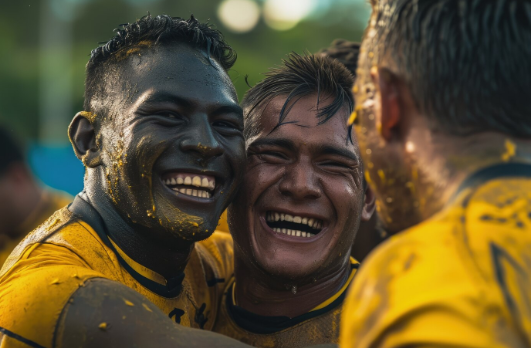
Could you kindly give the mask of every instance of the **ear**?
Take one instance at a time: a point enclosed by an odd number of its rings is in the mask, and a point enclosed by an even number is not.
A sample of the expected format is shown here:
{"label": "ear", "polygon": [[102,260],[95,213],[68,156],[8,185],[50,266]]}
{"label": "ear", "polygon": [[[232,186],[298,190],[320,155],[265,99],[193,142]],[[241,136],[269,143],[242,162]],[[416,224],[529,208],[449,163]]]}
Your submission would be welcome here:
{"label": "ear", "polygon": [[369,221],[371,218],[375,210],[375,196],[373,192],[369,186],[367,184],[364,197],[365,197],[364,201],[364,205],[361,214],[361,220],[364,221]]}
{"label": "ear", "polygon": [[374,68],[371,72],[371,74],[373,81],[378,87],[380,95],[381,129],[381,134],[386,141],[390,141],[393,136],[393,131],[397,129],[402,119],[398,79],[388,68]]}
{"label": "ear", "polygon": [[68,135],[76,155],[83,163],[86,167],[93,168],[102,164],[100,150],[96,144],[96,136],[94,126],[85,116],[86,112],[79,112],[74,117],[68,129]]}

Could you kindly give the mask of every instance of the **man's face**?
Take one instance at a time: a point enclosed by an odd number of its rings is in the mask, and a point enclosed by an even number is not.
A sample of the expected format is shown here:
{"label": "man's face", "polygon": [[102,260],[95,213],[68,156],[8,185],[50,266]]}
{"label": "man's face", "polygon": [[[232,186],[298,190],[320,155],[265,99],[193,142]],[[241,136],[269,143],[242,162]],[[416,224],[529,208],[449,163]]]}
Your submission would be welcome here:
{"label": "man's face", "polygon": [[419,168],[416,164],[415,158],[411,154],[411,148],[400,139],[385,139],[382,135],[382,113],[388,111],[382,110],[381,93],[376,82],[381,78],[377,74],[377,53],[379,49],[375,26],[377,22],[373,12],[373,19],[365,34],[360,55],[356,82],[353,90],[357,107],[357,117],[355,129],[365,167],[365,176],[377,198],[377,211],[388,232],[395,233],[411,226],[422,220],[419,214],[419,207],[429,203],[422,199],[417,200],[416,196],[419,185]]}
{"label": "man's face", "polygon": [[[286,100],[285,96],[274,98],[268,103],[258,121],[258,134],[247,140],[247,164],[241,191],[229,209],[229,217],[236,249],[242,260],[251,266],[274,276],[303,282],[317,279],[348,262],[350,251],[359,223],[364,201],[364,191],[362,185],[362,173],[357,144],[349,141],[346,123],[348,112],[346,105],[325,124],[319,125],[316,115],[317,94],[304,97],[296,102],[281,126],[274,130],[278,123],[280,112]],[[334,98],[323,99],[322,95],[319,108],[323,108]]]}
{"label": "man's face", "polygon": [[101,131],[97,141],[103,150],[104,180],[109,195],[121,215],[132,222],[147,227],[154,237],[169,242],[181,239],[192,241],[204,239],[214,231],[219,217],[232,199],[240,181],[245,157],[242,112],[229,77],[217,63],[211,64],[202,52],[181,45],[168,47],[158,47],[134,53],[128,57],[114,85],[120,91],[110,94],[106,107],[111,111],[102,124]]}

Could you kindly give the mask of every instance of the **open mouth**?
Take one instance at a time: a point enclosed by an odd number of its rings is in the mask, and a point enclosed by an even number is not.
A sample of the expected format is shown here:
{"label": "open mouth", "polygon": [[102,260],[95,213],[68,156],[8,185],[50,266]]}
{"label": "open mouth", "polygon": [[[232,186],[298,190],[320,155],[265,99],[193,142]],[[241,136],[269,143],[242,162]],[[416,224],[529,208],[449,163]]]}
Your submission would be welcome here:
{"label": "open mouth", "polygon": [[162,182],[169,188],[174,191],[189,196],[207,199],[211,197],[216,186],[216,180],[213,176],[174,172],[174,173],[165,174],[162,178]]}
{"label": "open mouth", "polygon": [[291,236],[305,238],[310,238],[322,231],[323,226],[323,222],[322,220],[306,217],[271,211],[266,212],[266,223],[273,231]]}

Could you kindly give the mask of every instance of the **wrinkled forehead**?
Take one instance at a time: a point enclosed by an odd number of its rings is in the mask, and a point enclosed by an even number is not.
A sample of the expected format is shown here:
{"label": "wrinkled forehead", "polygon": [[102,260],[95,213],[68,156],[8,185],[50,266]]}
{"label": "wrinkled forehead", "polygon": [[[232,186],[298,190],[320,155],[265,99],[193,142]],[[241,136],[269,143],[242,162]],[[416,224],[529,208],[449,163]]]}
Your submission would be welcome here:
{"label": "wrinkled forehead", "polygon": [[[338,112],[325,122],[321,123],[322,119],[317,117],[320,108],[325,108],[333,99],[333,97],[321,97],[318,104],[317,94],[311,94],[291,102],[286,103],[286,96],[278,96],[271,99],[263,108],[255,121],[256,134],[248,139],[248,145],[259,138],[283,138],[288,139],[305,146],[319,146],[323,144],[332,144],[343,147],[349,147],[354,146],[349,139],[350,135],[350,127],[348,127],[347,122],[349,115],[349,106],[346,102]],[[285,113],[282,119],[282,112]]]}

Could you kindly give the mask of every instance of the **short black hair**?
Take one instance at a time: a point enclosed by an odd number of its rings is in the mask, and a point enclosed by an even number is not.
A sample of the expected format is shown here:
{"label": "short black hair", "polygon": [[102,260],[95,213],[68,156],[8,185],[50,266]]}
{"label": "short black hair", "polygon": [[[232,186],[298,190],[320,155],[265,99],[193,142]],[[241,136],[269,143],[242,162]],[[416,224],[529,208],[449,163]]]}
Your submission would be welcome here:
{"label": "short black hair", "polygon": [[3,175],[9,168],[13,163],[19,163],[25,161],[22,148],[13,133],[6,128],[0,125],[0,175]]}
{"label": "short black hair", "polygon": [[343,39],[337,39],[332,42],[330,46],[326,48],[319,51],[318,54],[321,54],[337,60],[341,63],[355,76],[358,63],[358,58],[360,47],[360,43],[350,41]]}
{"label": "short black hair", "polygon": [[134,22],[120,25],[115,31],[115,36],[110,40],[92,51],[90,59],[86,67],[84,110],[91,112],[91,102],[94,97],[105,97],[105,88],[102,83],[105,75],[111,66],[123,61],[131,53],[156,45],[168,45],[182,43],[206,53],[208,59],[213,59],[218,62],[225,71],[229,70],[235,63],[237,56],[235,51],[224,40],[222,33],[214,28],[209,24],[200,22],[192,15],[189,20],[178,17],[171,17],[167,15],[160,15],[153,17],[149,14]]}
{"label": "short black hair", "polygon": [[258,133],[257,114],[262,112],[265,105],[274,98],[280,96],[286,96],[286,101],[280,113],[278,123],[275,129],[283,125],[286,117],[294,103],[288,109],[288,105],[291,101],[295,102],[303,97],[317,92],[317,106],[319,106],[319,100],[322,96],[335,98],[332,103],[318,111],[317,116],[321,125],[334,116],[346,103],[350,114],[353,109],[353,98],[351,92],[351,87],[353,83],[353,76],[342,63],[323,55],[307,53],[303,55],[291,52],[281,66],[272,69],[266,73],[264,79],[248,90],[241,103],[244,111],[244,118],[245,122],[244,135],[246,139]]}
{"label": "short black hair", "polygon": [[[363,42],[357,81],[369,81],[370,68],[376,65],[387,68],[404,81],[410,90],[419,110],[435,122],[434,126],[453,134],[462,135],[489,131],[500,132],[516,137],[531,137],[531,104],[529,100],[531,85],[531,1],[524,0],[371,0],[373,11]],[[359,85],[360,93],[373,93],[368,86]]]}

